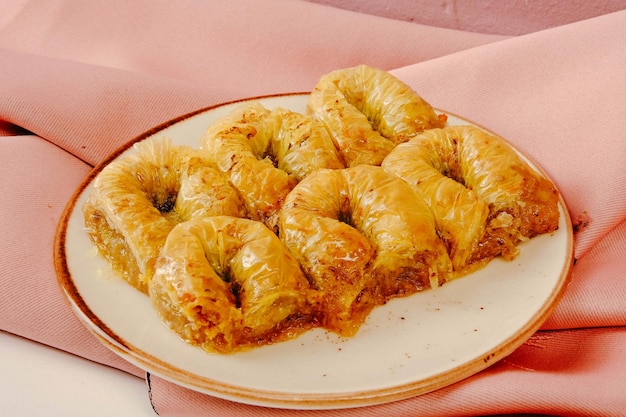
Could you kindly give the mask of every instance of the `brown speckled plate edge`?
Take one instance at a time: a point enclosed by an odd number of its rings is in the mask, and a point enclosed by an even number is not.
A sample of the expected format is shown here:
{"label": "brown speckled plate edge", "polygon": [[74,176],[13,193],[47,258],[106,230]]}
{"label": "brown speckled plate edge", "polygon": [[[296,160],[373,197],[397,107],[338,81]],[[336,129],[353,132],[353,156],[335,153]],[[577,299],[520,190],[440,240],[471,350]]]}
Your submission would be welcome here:
{"label": "brown speckled plate edge", "polygon": [[[565,260],[555,286],[545,298],[545,302],[533,315],[530,320],[511,337],[501,341],[488,352],[447,371],[424,380],[418,380],[373,390],[336,393],[332,392],[298,393],[248,388],[223,382],[177,368],[145,352],[121,337],[92,311],[75,285],[67,260],[67,248],[66,235],[69,218],[76,209],[76,202],[103,167],[131,148],[133,144],[150,137],[170,126],[183,122],[191,117],[225,105],[247,101],[289,96],[304,96],[308,93],[298,93],[257,97],[209,107],[183,115],[160,125],[138,136],[117,150],[93,169],[77,189],[68,203],[59,222],[54,242],[54,262],[59,284],[77,317],[102,343],[114,352],[137,366],[174,383],[200,392],[243,403],[281,408],[302,409],[332,409],[367,406],[405,399],[426,393],[450,385],[477,373],[510,354],[540,328],[560,299],[568,281],[573,261],[573,235],[570,218],[562,197],[559,201],[565,227],[558,231],[567,234],[566,240],[567,244]],[[469,122],[487,131],[483,126]],[[542,170],[533,162],[537,169]],[[455,115],[442,111],[451,116]]]}

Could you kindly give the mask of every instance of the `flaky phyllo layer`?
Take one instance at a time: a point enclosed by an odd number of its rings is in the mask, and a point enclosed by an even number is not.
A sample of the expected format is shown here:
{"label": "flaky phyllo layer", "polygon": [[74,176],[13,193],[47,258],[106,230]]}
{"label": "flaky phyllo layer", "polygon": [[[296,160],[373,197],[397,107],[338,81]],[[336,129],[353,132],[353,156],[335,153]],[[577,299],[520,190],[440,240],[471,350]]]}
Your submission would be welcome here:
{"label": "flaky phyllo layer", "polygon": [[129,284],[148,295],[160,319],[185,340],[210,352],[228,353],[290,339],[311,328],[321,327],[348,337],[356,333],[372,309],[393,299],[438,286],[480,268],[497,256],[509,260],[518,256],[518,243],[558,229],[558,192],[549,180],[528,165],[503,139],[471,126],[447,126],[445,115],[437,115],[431,106],[400,80],[381,70],[360,66],[332,72],[322,77],[309,98],[306,115],[280,108],[268,109],[257,102],[247,102],[208,127],[197,148],[174,145],[166,137],[139,142],[132,151],[105,167],[94,180],[92,193],[83,208],[87,232],[101,253]]}

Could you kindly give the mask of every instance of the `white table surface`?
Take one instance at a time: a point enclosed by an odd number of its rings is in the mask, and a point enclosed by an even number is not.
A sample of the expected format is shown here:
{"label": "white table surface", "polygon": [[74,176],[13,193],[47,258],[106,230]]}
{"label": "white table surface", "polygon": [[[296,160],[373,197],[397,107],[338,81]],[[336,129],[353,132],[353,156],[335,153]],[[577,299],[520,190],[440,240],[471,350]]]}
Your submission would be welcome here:
{"label": "white table surface", "polygon": [[145,381],[121,371],[97,364],[64,352],[0,331],[0,416],[15,417],[59,417],[88,416],[92,417],[109,416],[155,417],[156,415],[151,406]]}

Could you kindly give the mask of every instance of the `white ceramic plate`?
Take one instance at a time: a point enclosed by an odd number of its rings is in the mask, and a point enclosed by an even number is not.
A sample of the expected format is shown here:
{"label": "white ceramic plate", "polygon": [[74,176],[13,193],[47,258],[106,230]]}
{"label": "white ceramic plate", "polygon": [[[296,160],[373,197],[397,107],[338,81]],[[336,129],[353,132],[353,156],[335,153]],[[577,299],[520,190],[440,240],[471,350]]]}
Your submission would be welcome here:
{"label": "white ceramic plate", "polygon": [[[527,340],[543,323],[559,298],[568,278],[573,258],[573,238],[570,220],[562,200],[559,230],[554,233],[537,237],[521,245],[521,255],[512,262],[496,259],[484,269],[435,289],[392,301],[374,310],[356,336],[346,340],[319,329],[307,332],[297,339],[232,355],[209,354],[182,341],[159,321],[147,297],[114,276],[106,262],[98,255],[83,228],[82,206],[90,192],[91,181],[106,163],[95,169],[78,190],[67,208],[59,227],[55,244],[55,262],[60,284],[78,317],[103,343],[125,359],[154,374],[197,391],[248,404],[297,409],[321,409],[354,407],[384,403],[426,393],[451,384],[474,374],[503,358]],[[184,116],[150,131],[136,140],[146,140],[165,135],[177,143],[197,146],[207,126],[240,103],[232,103]],[[260,98],[267,108],[279,106],[303,112],[308,95],[296,94]],[[449,115],[449,124],[467,124],[471,122]],[[130,146],[112,155],[109,161],[134,150]]]}

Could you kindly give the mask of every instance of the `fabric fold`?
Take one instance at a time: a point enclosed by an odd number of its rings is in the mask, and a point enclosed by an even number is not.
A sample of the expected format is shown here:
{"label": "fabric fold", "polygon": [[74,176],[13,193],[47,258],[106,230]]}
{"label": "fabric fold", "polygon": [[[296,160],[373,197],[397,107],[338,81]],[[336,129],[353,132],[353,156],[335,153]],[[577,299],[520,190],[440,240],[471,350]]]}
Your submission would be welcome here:
{"label": "fabric fold", "polygon": [[[258,417],[267,415],[278,416],[321,416],[325,417],[380,416],[392,415],[402,417],[429,415],[443,417],[463,417],[471,415],[539,414],[578,417],[596,416],[615,417],[621,416],[626,405],[626,388],[622,383],[626,366],[623,361],[614,361],[622,355],[622,348],[626,340],[626,329],[603,329],[545,332],[538,333],[511,355],[473,377],[430,393],[398,402],[369,407],[337,410],[302,410],[298,411],[245,405],[236,405],[230,401],[188,390],[150,374],[150,393],[154,410],[162,416],[217,416]],[[591,387],[603,387],[596,391]]]}
{"label": "fabric fold", "polygon": [[622,181],[626,175],[623,162],[626,158],[626,145],[618,127],[626,117],[624,78],[619,70],[626,61],[626,52],[620,45],[626,34],[623,23],[626,13],[622,11],[548,30],[533,33],[399,69],[393,72],[430,99],[433,105],[463,116],[500,134],[533,159],[556,183],[565,198],[574,221],[585,218],[588,224],[578,230],[576,237],[576,257],[580,258],[596,242],[623,220],[626,209],[626,189]]}
{"label": "fabric fold", "polygon": [[7,0],[4,5],[5,12],[0,23],[0,47],[46,57],[56,58],[219,86],[236,81],[251,95],[292,91],[303,88],[301,80],[315,81],[322,73],[344,66],[366,63],[388,69],[411,64],[502,39],[507,36],[467,32],[382,18],[301,1],[277,0],[224,2],[218,5],[190,0],[173,3],[164,0],[127,2],[115,0],[96,5],[67,0],[39,4],[31,1]]}
{"label": "fabric fold", "polygon": [[606,235],[587,251],[581,259],[576,261],[571,278],[564,295],[542,328],[551,329],[583,328],[613,326],[626,326],[626,287],[624,283],[624,276],[626,269],[626,220],[622,220],[614,229],[608,231]]}
{"label": "fabric fold", "polygon": [[82,325],[74,314],[57,283],[53,266],[52,247],[57,223],[68,200],[90,167],[49,142],[33,135],[12,137],[0,137],[0,147],[3,161],[0,167],[2,195],[14,197],[0,199],[0,222],[2,233],[0,248],[2,255],[2,289],[0,296],[0,329],[74,354],[90,360],[124,370],[134,375],[142,375],[139,370],[107,349]]}
{"label": "fabric fold", "polygon": [[212,88],[199,87],[186,82],[132,71],[108,68],[95,65],[4,50],[0,50],[0,71],[3,75],[3,83],[1,87],[0,117],[7,122],[28,130],[46,139],[92,166],[96,164],[130,140],[157,125],[181,115],[212,104],[245,97],[245,92],[227,92],[219,86]]}

